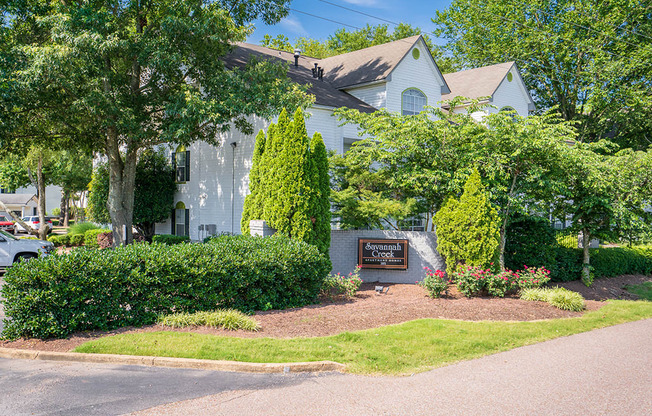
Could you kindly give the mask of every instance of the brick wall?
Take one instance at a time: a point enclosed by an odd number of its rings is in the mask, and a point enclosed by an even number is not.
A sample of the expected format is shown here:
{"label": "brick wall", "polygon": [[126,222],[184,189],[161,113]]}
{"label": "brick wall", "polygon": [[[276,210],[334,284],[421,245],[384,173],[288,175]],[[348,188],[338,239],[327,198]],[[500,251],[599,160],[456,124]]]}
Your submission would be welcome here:
{"label": "brick wall", "polygon": [[425,275],[423,268],[428,267],[433,270],[445,270],[445,264],[443,259],[436,250],[437,245],[435,233],[431,232],[376,230],[332,230],[331,237],[330,257],[333,265],[333,272],[347,274],[353,270],[357,264],[358,258],[358,238],[405,239],[409,240],[408,263],[408,270],[362,269],[360,276],[366,282],[401,283],[414,283],[423,279]]}

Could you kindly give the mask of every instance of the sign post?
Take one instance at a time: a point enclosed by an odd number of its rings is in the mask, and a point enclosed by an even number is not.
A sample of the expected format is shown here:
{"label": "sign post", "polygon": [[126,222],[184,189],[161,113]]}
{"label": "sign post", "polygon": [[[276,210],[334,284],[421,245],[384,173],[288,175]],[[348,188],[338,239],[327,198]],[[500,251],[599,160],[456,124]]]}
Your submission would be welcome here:
{"label": "sign post", "polygon": [[382,269],[389,269],[408,270],[408,251],[409,245],[408,240],[370,239],[360,238],[358,241],[358,264],[361,268]]}

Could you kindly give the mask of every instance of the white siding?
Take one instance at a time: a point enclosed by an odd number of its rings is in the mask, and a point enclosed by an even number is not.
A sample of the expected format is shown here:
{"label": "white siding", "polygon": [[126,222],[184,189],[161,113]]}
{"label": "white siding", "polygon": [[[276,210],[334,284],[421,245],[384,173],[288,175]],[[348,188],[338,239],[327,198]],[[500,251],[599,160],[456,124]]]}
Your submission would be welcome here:
{"label": "white siding", "polygon": [[491,104],[497,107],[496,109],[493,108],[489,109],[489,113],[494,113],[507,106],[514,108],[519,115],[523,116],[527,116],[529,112],[528,107],[529,98],[520,77],[517,72],[514,66],[510,71],[512,74],[512,80],[511,82],[505,77],[493,96],[493,100]]}
{"label": "white siding", "polygon": [[346,90],[346,92],[361,100],[377,109],[384,108],[386,107],[387,97],[386,83],[382,83],[373,85],[350,89]]}
{"label": "white siding", "polygon": [[[45,194],[46,196],[46,211],[48,215],[52,215],[52,210],[55,208],[60,208],[61,200],[61,187],[53,185],[46,186]],[[36,187],[32,186],[16,189],[14,193],[19,194],[32,194],[36,195],[37,191]],[[30,212],[29,215],[33,215]]]}
{"label": "white siding", "polygon": [[422,42],[418,42],[413,48],[418,48],[420,52],[420,58],[415,60],[412,55],[411,49],[404,58],[394,70],[391,74],[391,79],[387,84],[386,92],[387,96],[387,100],[386,108],[392,112],[401,112],[401,103],[402,93],[409,88],[417,88],[427,96],[427,105],[435,107],[439,106],[441,99],[441,90],[442,84],[437,74],[437,69],[428,55],[428,51]]}
{"label": "white siding", "polygon": [[[254,135],[244,135],[234,128],[230,132],[219,135],[221,146],[213,146],[204,142],[196,143],[186,148],[190,151],[190,181],[179,185],[174,203],[183,202],[190,215],[189,231],[191,240],[201,240],[208,234],[199,230],[200,225],[215,225],[217,232],[231,232],[240,233],[240,225],[245,197],[249,194],[249,172],[251,168],[256,133],[261,129],[267,130],[270,122],[257,117],[248,119],[254,124]],[[322,134],[327,149],[342,152],[342,128],[338,127],[337,120],[332,115],[332,110],[324,108],[312,108],[307,111],[312,114],[306,120],[306,127],[310,138],[317,131]],[[171,217],[165,221],[156,225],[156,234],[170,234],[172,230]],[[229,144],[233,142],[237,143],[235,150]],[[233,199],[233,217],[231,203]],[[175,151],[175,147],[169,151]]]}

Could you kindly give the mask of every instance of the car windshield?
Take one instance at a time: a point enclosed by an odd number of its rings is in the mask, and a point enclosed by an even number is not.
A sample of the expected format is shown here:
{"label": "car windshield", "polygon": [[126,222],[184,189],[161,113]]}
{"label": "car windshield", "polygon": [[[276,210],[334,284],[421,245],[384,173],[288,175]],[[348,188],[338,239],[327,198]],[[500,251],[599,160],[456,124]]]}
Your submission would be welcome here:
{"label": "car windshield", "polygon": [[0,230],[0,235],[6,239],[9,240],[18,240],[14,236],[4,231]]}
{"label": "car windshield", "polygon": [[4,216],[0,216],[0,222],[12,222],[9,220]]}

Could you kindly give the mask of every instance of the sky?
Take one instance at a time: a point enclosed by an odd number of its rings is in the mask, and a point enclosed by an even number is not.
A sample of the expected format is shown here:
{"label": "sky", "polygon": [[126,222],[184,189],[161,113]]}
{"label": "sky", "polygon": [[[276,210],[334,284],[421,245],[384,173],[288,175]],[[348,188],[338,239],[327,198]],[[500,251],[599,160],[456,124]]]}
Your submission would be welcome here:
{"label": "sky", "polygon": [[[324,40],[340,28],[345,28],[350,31],[363,27],[368,23],[373,25],[388,24],[390,30],[395,26],[391,23],[335,6],[341,6],[396,23],[404,22],[419,27],[426,33],[434,30],[434,25],[430,19],[435,16],[435,11],[447,8],[452,0],[419,0],[403,1],[381,0],[293,0],[290,6],[291,10],[289,15],[279,23],[270,27],[259,21],[255,22],[256,29],[248,39],[249,43],[259,44],[266,33],[275,38],[279,33],[287,36],[291,42],[300,37],[306,37]],[[444,43],[435,38],[431,36],[436,43]],[[318,16],[322,19],[304,14],[305,13]],[[339,23],[330,22],[323,19],[330,19]]]}

